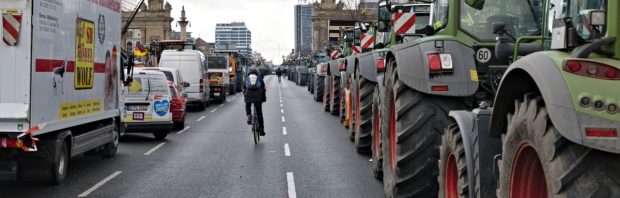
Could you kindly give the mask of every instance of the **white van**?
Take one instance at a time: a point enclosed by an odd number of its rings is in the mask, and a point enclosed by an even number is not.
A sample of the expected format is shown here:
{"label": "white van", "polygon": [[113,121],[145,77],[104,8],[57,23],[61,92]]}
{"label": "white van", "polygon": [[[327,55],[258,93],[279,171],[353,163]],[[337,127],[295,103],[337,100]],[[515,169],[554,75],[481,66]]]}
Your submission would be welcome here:
{"label": "white van", "polygon": [[125,88],[124,96],[125,108],[123,123],[126,133],[137,132],[148,133],[152,132],[157,140],[163,140],[172,128],[173,124],[172,119],[172,113],[170,112],[171,102],[171,92],[165,75],[159,71],[135,70],[133,77],[134,79],[131,85]]}
{"label": "white van", "polygon": [[189,83],[189,87],[185,88],[188,98],[187,105],[196,107],[200,110],[204,110],[209,101],[209,96],[210,90],[208,84],[206,60],[204,54],[196,50],[164,50],[162,53],[159,64],[159,68],[174,68],[179,70],[185,81]]}

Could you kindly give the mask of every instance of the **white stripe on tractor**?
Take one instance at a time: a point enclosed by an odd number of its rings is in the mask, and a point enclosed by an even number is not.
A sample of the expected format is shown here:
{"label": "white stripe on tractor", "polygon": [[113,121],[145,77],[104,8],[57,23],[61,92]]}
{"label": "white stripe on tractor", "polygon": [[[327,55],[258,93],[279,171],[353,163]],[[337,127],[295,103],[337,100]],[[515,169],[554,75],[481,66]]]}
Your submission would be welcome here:
{"label": "white stripe on tractor", "polygon": [[398,12],[400,13],[396,13],[397,19],[396,17],[395,24],[395,28],[397,33],[400,34],[415,33],[415,28],[413,28],[415,24],[416,18],[415,13],[413,12],[406,12],[402,13]]}

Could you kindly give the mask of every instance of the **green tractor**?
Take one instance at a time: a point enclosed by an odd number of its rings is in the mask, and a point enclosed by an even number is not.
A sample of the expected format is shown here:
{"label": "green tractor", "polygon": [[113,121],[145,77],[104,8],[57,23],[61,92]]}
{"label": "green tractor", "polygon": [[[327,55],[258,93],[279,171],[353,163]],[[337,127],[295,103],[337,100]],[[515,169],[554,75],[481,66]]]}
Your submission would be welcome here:
{"label": "green tractor", "polygon": [[[506,0],[492,2],[468,1],[473,7],[486,9],[496,7],[501,15],[487,14],[479,17],[485,18],[500,17],[504,19],[488,24],[498,39],[489,61],[508,62],[508,67],[497,75],[480,72],[480,81],[486,78],[492,86],[488,92],[494,100],[487,102],[482,101],[478,108],[468,111],[450,111],[452,122],[446,129],[441,141],[439,172],[440,196],[449,197],[620,197],[620,143],[617,132],[620,128],[620,111],[618,107],[620,100],[620,44],[616,39],[620,30],[619,18],[620,2],[612,0]],[[532,30],[524,35],[523,20],[531,17]],[[489,65],[488,72],[493,70]]]}
{"label": "green tractor", "polygon": [[[487,2],[483,8],[478,1],[460,0],[437,0],[428,2],[432,6],[394,6],[388,1],[380,1],[378,27],[379,32],[388,32],[392,44],[385,53],[385,73],[377,76],[377,80],[371,117],[373,139],[371,148],[375,148],[373,156],[385,156],[380,160],[383,173],[384,189],[386,197],[412,197],[425,196],[436,197],[442,184],[436,181],[441,172],[439,168],[441,138],[446,127],[454,123],[448,112],[454,110],[466,110],[478,107],[479,103],[493,101],[493,83],[499,82],[507,64],[492,58],[496,35],[492,31],[494,22],[502,22],[509,13],[531,11],[516,6],[518,1],[502,0]],[[518,37],[535,34],[538,26],[537,15],[530,13],[527,18],[515,19],[514,35]],[[418,17],[419,13],[427,13],[432,10],[429,18]]]}

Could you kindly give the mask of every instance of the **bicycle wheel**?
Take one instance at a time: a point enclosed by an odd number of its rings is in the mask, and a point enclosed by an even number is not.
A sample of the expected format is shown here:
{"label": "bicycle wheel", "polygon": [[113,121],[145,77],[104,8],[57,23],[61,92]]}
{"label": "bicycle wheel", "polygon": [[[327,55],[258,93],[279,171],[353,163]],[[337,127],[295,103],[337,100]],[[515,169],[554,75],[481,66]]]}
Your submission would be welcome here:
{"label": "bicycle wheel", "polygon": [[252,127],[254,143],[257,144],[260,140],[260,134],[258,132],[258,128],[259,128],[258,124],[258,120],[255,108],[253,106],[252,121]]}

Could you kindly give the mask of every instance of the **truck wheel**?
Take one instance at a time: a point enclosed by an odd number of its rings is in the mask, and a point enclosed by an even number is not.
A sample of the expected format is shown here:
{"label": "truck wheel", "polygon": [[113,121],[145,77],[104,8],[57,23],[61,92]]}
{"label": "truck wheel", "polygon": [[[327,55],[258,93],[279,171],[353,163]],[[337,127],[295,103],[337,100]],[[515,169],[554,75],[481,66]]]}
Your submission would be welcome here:
{"label": "truck wheel", "polygon": [[359,79],[354,87],[356,94],[354,95],[355,99],[355,128],[355,145],[357,153],[367,154],[371,153],[371,148],[372,141],[371,137],[372,125],[372,107],[374,87],[374,83],[371,82],[362,77],[358,75],[356,79]]}
{"label": "truck wheel", "polygon": [[[439,175],[438,179],[439,183],[439,197],[450,198],[464,198],[469,197],[468,186],[473,184],[468,184],[468,178],[467,165],[465,155],[464,144],[461,136],[461,132],[457,124],[451,124],[445,131],[442,137],[442,140],[440,148]],[[479,171],[475,168],[474,175]],[[479,155],[473,154],[477,156]]]}
{"label": "truck wheel", "polygon": [[69,155],[68,148],[66,142],[62,142],[61,144],[62,144],[57,157],[54,162],[51,166],[50,175],[50,182],[55,185],[57,185],[61,183],[65,180],[67,173],[68,166],[69,160]]}
{"label": "truck wheel", "polygon": [[101,153],[101,156],[105,158],[110,158],[115,156],[117,152],[120,138],[120,127],[114,120],[113,138],[112,142],[106,144],[103,149]]}
{"label": "truck wheel", "polygon": [[153,132],[153,134],[156,140],[160,141],[165,139],[167,136],[169,132],[168,130],[163,130],[159,131]]}
{"label": "truck wheel", "polygon": [[185,124],[184,119],[183,121],[175,122],[174,123],[174,129],[177,130],[181,130],[185,128]]}
{"label": "truck wheel", "polygon": [[391,59],[387,79],[386,92],[383,125],[384,136],[383,141],[384,146],[383,152],[386,156],[383,161],[384,179],[384,192],[387,197],[417,197],[422,196],[437,197],[438,185],[437,179],[438,175],[439,146],[444,128],[452,122],[447,112],[456,109],[465,109],[465,105],[461,104],[456,98],[428,95],[409,88],[400,81],[397,74],[395,61]]}
{"label": "truck wheel", "polygon": [[372,130],[371,135],[372,167],[373,172],[376,179],[381,180],[383,179],[383,169],[382,165],[383,157],[381,136],[382,138],[380,117],[380,109],[381,111],[380,94],[379,89],[377,85],[375,85],[373,96],[372,111]]}
{"label": "truck wheel", "polygon": [[337,116],[339,115],[340,94],[340,80],[339,78],[334,76],[332,79],[330,97],[330,111],[332,115]]}
{"label": "truck wheel", "polygon": [[515,104],[515,111],[507,115],[507,132],[502,136],[503,148],[502,159],[500,165],[499,197],[511,197],[515,198],[528,197],[620,197],[620,155],[597,150],[576,144],[565,138],[559,133],[549,118],[543,99],[537,94],[526,94],[523,99],[516,99]]}

